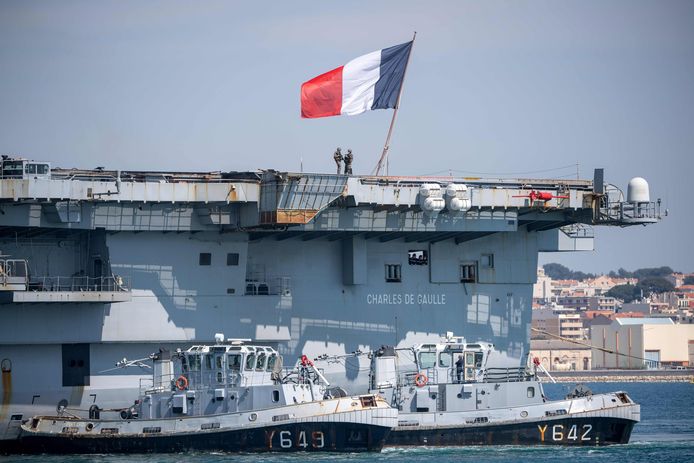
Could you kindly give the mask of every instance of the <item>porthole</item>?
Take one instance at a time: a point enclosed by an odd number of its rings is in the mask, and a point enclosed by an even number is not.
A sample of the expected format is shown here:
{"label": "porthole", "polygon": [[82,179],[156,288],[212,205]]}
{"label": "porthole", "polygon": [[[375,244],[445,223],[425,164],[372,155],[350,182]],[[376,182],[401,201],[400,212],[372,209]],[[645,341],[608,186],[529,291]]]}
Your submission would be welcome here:
{"label": "porthole", "polygon": [[255,413],[251,413],[249,416],[249,421],[255,421],[257,418],[257,414]]}
{"label": "porthole", "polygon": [[521,411],[520,415],[522,418],[526,418],[528,416],[528,412],[524,410],[525,411]]}

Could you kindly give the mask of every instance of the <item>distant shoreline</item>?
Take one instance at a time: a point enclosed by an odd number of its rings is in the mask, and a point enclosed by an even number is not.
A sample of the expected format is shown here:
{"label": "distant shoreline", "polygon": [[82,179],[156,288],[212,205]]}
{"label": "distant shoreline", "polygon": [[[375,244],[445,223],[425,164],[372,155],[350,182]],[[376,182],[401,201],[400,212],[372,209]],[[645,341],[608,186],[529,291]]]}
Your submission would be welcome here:
{"label": "distant shoreline", "polygon": [[[564,383],[591,382],[694,382],[694,370],[688,370],[608,370],[572,371],[550,372],[552,376],[557,382]],[[551,381],[545,376],[540,373],[539,376],[544,381]]]}

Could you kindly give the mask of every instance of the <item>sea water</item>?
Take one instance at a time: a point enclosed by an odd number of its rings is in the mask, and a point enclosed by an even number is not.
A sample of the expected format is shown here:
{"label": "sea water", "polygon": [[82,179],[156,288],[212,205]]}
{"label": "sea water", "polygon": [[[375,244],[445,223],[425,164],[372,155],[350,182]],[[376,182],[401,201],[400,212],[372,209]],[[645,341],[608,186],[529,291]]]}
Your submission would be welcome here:
{"label": "sea water", "polygon": [[[586,383],[594,393],[624,390],[641,406],[641,422],[635,426],[629,444],[600,447],[557,447],[483,446],[436,448],[389,448],[378,454],[246,454],[186,453],[159,455],[120,455],[0,457],[0,462],[63,463],[79,462],[124,463],[134,461],[148,463],[255,463],[278,462],[284,463],[341,462],[357,463],[377,461],[391,462],[432,463],[457,462],[483,463],[490,462],[567,463],[588,462],[601,463],[666,462],[694,463],[694,383]],[[564,396],[573,388],[569,384],[545,384],[545,394],[553,400]]]}

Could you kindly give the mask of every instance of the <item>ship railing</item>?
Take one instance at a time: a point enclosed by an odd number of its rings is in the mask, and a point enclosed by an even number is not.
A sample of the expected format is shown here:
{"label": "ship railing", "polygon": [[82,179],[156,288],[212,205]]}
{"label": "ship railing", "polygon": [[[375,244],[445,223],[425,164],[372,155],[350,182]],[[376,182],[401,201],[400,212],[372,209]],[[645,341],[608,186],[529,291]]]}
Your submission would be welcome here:
{"label": "ship railing", "polygon": [[28,286],[28,290],[32,291],[63,292],[130,292],[130,278],[116,275],[105,277],[71,276],[52,276],[32,277],[29,282]]}
{"label": "ship railing", "polygon": [[173,374],[162,374],[155,380],[154,376],[146,377],[141,377],[139,380],[139,389],[140,395],[143,395],[155,393],[160,393],[170,391],[175,387],[174,378]]}
{"label": "ship railing", "polygon": [[291,296],[291,277],[281,277],[255,278],[251,277],[246,279],[245,295],[250,296],[276,295],[283,296]]}
{"label": "ship railing", "polygon": [[525,368],[521,367],[517,368],[487,368],[483,370],[483,381],[495,383],[502,382],[521,382],[530,380],[532,376]]}
{"label": "ship railing", "polygon": [[585,224],[575,223],[560,228],[560,230],[568,236],[572,238],[595,238],[594,228],[591,226]]}
{"label": "ship railing", "polygon": [[28,274],[27,261],[23,259],[0,259],[0,287],[5,286],[14,286],[19,285],[24,287],[28,284],[29,280]]}
{"label": "ship railing", "polygon": [[206,390],[211,386],[222,387],[239,387],[248,386],[247,378],[239,371],[226,369],[205,369],[203,370],[188,370],[180,374],[188,380],[188,389],[195,390],[195,389]]}
{"label": "ship railing", "polygon": [[[419,370],[400,372],[398,375],[398,384],[409,386],[417,386],[418,376],[420,377],[418,381],[423,381],[422,375],[426,376],[426,384],[438,384],[440,379],[439,371],[435,368],[423,368]],[[445,377],[443,382],[447,382]]]}
{"label": "ship railing", "polygon": [[639,202],[627,202],[619,200],[613,200],[606,194],[604,197],[600,198],[595,215],[595,222],[599,223],[624,225],[650,223],[656,222],[661,219],[661,201]]}

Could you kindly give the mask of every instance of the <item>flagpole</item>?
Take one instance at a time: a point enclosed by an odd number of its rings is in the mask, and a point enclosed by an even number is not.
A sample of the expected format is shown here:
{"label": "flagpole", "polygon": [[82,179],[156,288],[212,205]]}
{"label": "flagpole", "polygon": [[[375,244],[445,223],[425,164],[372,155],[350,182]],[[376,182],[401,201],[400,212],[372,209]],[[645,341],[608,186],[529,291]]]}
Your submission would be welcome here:
{"label": "flagpole", "polygon": [[388,175],[387,163],[387,159],[390,142],[400,103],[406,74],[414,45],[414,42],[416,38],[416,30],[413,36],[412,45],[403,73],[403,81],[396,102],[393,114],[387,136],[381,156],[372,174],[379,175],[385,160],[386,164],[386,175]]}

